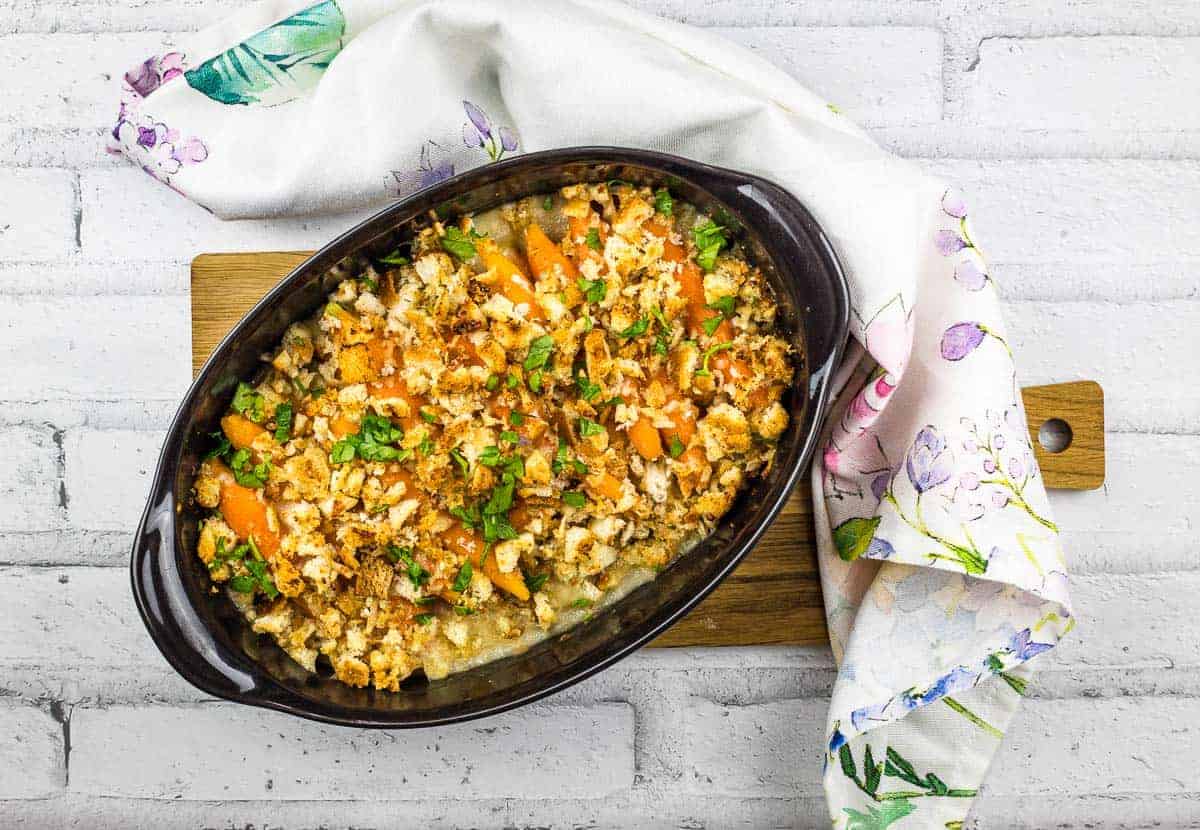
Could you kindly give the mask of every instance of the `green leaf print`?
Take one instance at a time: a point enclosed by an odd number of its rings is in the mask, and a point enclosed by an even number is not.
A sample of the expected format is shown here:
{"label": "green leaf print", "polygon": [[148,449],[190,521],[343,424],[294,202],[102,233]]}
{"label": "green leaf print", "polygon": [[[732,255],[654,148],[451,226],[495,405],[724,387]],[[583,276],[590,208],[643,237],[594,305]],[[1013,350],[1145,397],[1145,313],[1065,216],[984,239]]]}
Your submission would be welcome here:
{"label": "green leaf print", "polygon": [[845,561],[853,561],[867,551],[876,529],[880,523],[881,517],[876,516],[871,518],[852,518],[837,526],[833,531],[833,538],[840,557]]}
{"label": "green leaf print", "polygon": [[878,809],[868,805],[866,814],[850,808],[842,808],[848,816],[846,830],[884,830],[892,824],[914,812],[914,806],[907,800],[900,799],[884,803]]}
{"label": "green leaf print", "polygon": [[325,0],[299,12],[261,31],[244,41],[184,73],[189,86],[215,101],[225,104],[273,106],[291,101],[315,85],[342,48],[346,25],[342,11],[334,0]]}

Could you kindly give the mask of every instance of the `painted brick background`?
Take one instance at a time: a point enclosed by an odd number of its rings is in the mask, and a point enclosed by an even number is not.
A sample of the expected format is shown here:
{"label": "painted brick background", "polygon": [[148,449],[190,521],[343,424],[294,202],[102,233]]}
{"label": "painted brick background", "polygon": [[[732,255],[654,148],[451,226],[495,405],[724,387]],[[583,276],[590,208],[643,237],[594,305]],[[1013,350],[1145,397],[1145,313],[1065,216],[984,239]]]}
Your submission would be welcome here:
{"label": "painted brick background", "polygon": [[[355,221],[353,216],[221,223],[102,151],[102,136],[114,113],[113,77],[133,62],[236,9],[241,0],[1,0],[0,5],[0,453],[0,721],[0,814],[6,827],[425,827],[824,828],[818,742],[834,668],[827,648],[647,651],[528,711],[429,733],[387,734],[335,730],[212,701],[175,676],[146,637],[129,594],[125,562],[157,449],[189,374],[187,263],[199,251],[315,246]],[[1104,490],[1052,495],[1074,572],[1080,628],[1042,667],[977,805],[972,827],[1200,827],[1200,787],[1190,769],[1200,747],[1200,655],[1194,609],[1200,586],[1194,517],[1200,509],[1200,395],[1190,367],[1200,342],[1200,2],[1181,0],[634,0],[639,8],[719,31],[781,66],[868,129],[883,145],[961,186],[969,197],[975,229],[1007,301],[1010,336],[1026,383],[1095,377],[1107,392],[1109,472]],[[1032,781],[1027,766],[1035,756],[1056,774]]]}

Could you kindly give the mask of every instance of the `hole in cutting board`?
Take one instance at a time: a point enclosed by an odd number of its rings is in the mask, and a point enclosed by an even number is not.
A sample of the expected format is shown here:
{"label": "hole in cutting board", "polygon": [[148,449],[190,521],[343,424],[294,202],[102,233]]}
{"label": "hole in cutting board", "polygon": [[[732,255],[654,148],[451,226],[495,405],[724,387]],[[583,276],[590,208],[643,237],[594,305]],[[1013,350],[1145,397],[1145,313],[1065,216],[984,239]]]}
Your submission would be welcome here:
{"label": "hole in cutting board", "polygon": [[1065,451],[1071,444],[1073,437],[1073,432],[1069,424],[1061,418],[1050,418],[1039,427],[1038,438],[1040,444],[1047,452],[1056,454]]}

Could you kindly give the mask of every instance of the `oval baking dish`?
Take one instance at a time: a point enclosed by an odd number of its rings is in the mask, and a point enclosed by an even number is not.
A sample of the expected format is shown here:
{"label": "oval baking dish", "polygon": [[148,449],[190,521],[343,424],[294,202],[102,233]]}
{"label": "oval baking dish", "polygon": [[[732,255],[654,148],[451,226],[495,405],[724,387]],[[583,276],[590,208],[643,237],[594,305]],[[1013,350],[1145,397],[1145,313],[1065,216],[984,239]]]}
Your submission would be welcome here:
{"label": "oval baking dish", "polygon": [[[527,703],[570,685],[607,666],[659,634],[715,588],[755,544],[782,507],[813,451],[834,368],[847,336],[849,308],[845,280],[830,244],[808,211],[783,189],[761,178],[648,151],[595,147],[532,153],[463,173],[392,205],[338,238],[300,265],[248,313],[214,351],[186,395],[168,433],[132,552],[132,585],[138,609],[157,647],[186,681],[215,696],[340,725],[395,728],[436,725],[480,717]],[[291,323],[315,312],[340,278],[329,272],[348,255],[391,251],[407,232],[410,221],[433,210],[451,218],[578,182],[614,181],[665,187],[707,212],[726,210],[741,226],[739,240],[770,282],[779,306],[778,327],[795,345],[798,365],[793,384],[783,397],[792,419],[779,441],[776,462],[768,474],[743,491],[716,531],[657,577],[575,627],[540,642],[527,651],[438,680],[406,683],[398,694],[349,687],[328,676],[306,672],[268,638],[254,635],[226,597],[211,593],[209,576],[195,553],[200,512],[190,492],[196,469],[240,378],[251,376]]]}

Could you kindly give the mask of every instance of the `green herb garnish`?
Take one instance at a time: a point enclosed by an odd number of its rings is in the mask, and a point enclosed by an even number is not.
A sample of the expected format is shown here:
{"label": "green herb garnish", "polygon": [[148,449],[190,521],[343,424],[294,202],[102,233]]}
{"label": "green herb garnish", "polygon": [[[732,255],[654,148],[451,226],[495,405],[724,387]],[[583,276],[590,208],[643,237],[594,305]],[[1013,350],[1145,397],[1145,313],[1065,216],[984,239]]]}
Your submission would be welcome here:
{"label": "green herb garnish", "polygon": [[465,479],[469,473],[469,463],[467,460],[458,449],[452,449],[449,453],[451,458],[459,467]]}
{"label": "green herb garnish", "polygon": [[577,281],[577,285],[581,292],[583,292],[586,300],[592,303],[599,303],[605,299],[607,291],[607,285],[604,279],[587,280],[581,276]]}
{"label": "green herb garnish", "polygon": [[434,615],[429,613],[422,613],[414,616],[414,621],[423,626],[430,624],[434,618]]}
{"label": "green herb garnish", "polygon": [[590,600],[585,598],[576,598],[570,605],[570,607],[582,609],[591,607],[594,603]]}
{"label": "green herb garnish", "polygon": [[251,464],[251,451],[244,448],[234,452],[230,459],[230,466],[234,475],[236,482],[243,487],[262,488],[268,480],[271,467],[268,461],[263,461],[257,464]]}
{"label": "green herb garnish", "polygon": [[581,508],[585,506],[587,501],[585,494],[575,491],[566,491],[562,493],[562,501],[569,506],[576,508]]}
{"label": "green herb garnish", "polygon": [[544,586],[549,579],[549,574],[538,574],[534,575],[524,574],[524,581],[530,593],[536,593]]}
{"label": "green herb garnish", "polygon": [[473,572],[472,566],[469,560],[464,562],[452,586],[452,590],[458,593],[463,592],[470,584]]}
{"label": "green herb garnish", "polygon": [[701,268],[707,272],[712,271],[718,254],[728,243],[724,227],[710,220],[692,229],[693,239],[697,249],[696,259]]}
{"label": "green herb garnish", "polygon": [[585,417],[579,417],[578,422],[580,436],[584,438],[600,434],[606,431],[602,425]]}
{"label": "green herb garnish", "polygon": [[490,374],[485,383],[485,389],[490,392],[496,391],[500,384],[500,378],[495,374]]}
{"label": "green herb garnish", "polygon": [[236,390],[231,405],[231,409],[256,423],[261,423],[264,417],[264,402],[262,396],[246,383],[240,382]]}
{"label": "green herb garnish", "polygon": [[419,410],[420,417],[426,422],[434,425],[438,422],[435,414],[428,412],[423,409]]}
{"label": "green herb garnish", "polygon": [[282,444],[287,442],[290,437],[293,420],[293,406],[289,403],[282,403],[276,407],[274,415],[276,426],[274,433],[274,438],[276,442]]}
{"label": "green herb garnish", "polygon": [[597,384],[593,383],[584,373],[580,372],[574,377],[580,397],[589,402],[590,402],[602,392],[601,387]]}
{"label": "green herb garnish", "polygon": [[639,336],[643,334],[647,331],[649,324],[648,318],[643,317],[638,320],[627,328],[617,333],[619,337],[627,339]]}
{"label": "green herb garnish", "polygon": [[715,344],[707,349],[703,354],[702,368],[696,372],[696,376],[709,376],[711,373],[709,369],[709,362],[712,356],[721,351],[733,348],[732,342],[723,342]]}
{"label": "green herb garnish", "polygon": [[528,385],[530,390],[536,394],[541,393],[543,386],[543,375],[542,370],[538,369],[531,372],[528,378]]}
{"label": "green herb garnish", "polygon": [[550,359],[555,345],[554,339],[549,335],[544,335],[535,339],[530,343],[527,355],[523,363],[525,371],[531,371],[544,368]]}
{"label": "green herb garnish", "polygon": [[441,245],[444,250],[461,260],[469,260],[476,256],[477,251],[472,236],[453,226],[446,229],[445,235],[440,240]]}
{"label": "green herb garnish", "polygon": [[601,251],[602,245],[597,227],[593,227],[588,230],[585,241],[588,247],[596,251]]}
{"label": "green herb garnish", "polygon": [[672,458],[678,458],[685,451],[685,447],[678,437],[679,436],[673,436],[670,441],[668,449],[669,453]]}
{"label": "green herb garnish", "polygon": [[654,207],[656,212],[666,216],[671,216],[673,212],[673,200],[669,192],[666,188],[662,188],[655,192]]}
{"label": "green herb garnish", "polygon": [[546,196],[543,202],[543,209],[546,211],[550,211],[553,207],[553,196]]}

